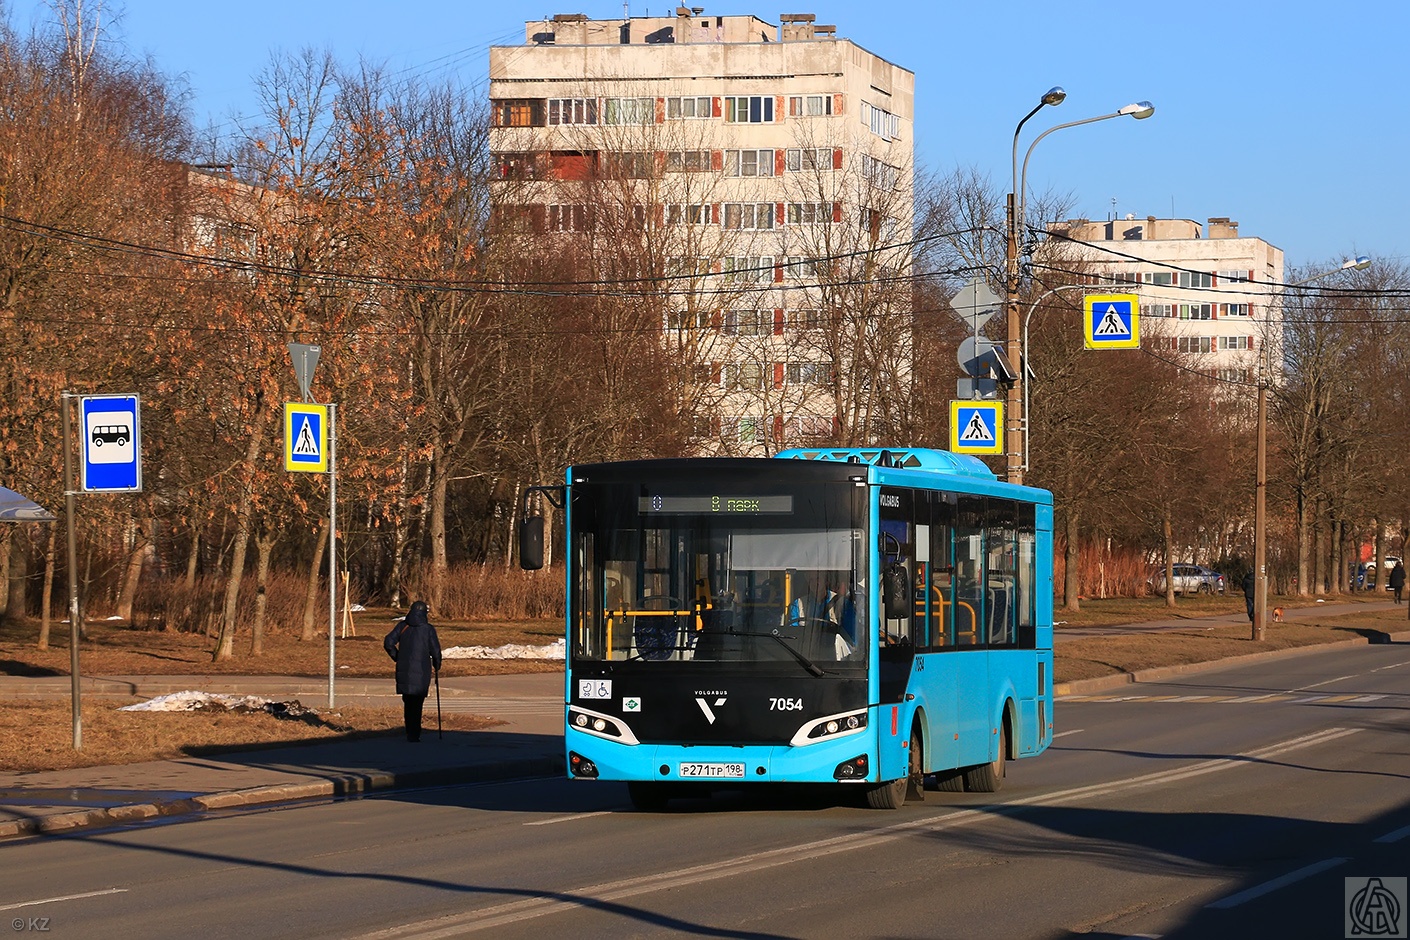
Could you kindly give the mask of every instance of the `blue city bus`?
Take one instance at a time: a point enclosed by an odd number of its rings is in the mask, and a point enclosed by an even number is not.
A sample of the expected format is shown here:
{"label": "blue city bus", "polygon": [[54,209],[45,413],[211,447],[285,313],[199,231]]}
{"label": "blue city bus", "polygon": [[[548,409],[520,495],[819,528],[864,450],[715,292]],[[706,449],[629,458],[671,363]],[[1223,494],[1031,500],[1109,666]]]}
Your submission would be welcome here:
{"label": "blue city bus", "polygon": [[[565,732],[567,772],[572,779],[626,781],[634,806],[660,810],[669,799],[719,788],[782,782],[860,787],[874,808],[896,808],[933,790],[993,792],[1001,787],[1008,760],[1037,755],[1052,741],[1052,498],[1048,491],[1004,483],[975,457],[922,449],[794,449],[770,458],[690,458],[570,466],[565,486],[533,488],[564,509],[567,550]],[[528,568],[543,566],[543,517],[526,513],[521,533],[521,563]]]}

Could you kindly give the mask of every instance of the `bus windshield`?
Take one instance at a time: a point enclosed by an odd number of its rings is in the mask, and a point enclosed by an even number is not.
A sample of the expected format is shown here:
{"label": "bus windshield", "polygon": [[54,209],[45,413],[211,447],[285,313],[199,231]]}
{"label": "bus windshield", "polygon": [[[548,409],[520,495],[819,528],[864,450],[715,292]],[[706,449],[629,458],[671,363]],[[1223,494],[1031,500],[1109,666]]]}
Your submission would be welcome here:
{"label": "bus windshield", "polygon": [[811,482],[788,487],[706,479],[575,485],[571,507],[574,538],[570,595],[572,654],[576,660],[640,664],[691,663],[693,672],[715,668],[805,671],[815,676],[865,671],[867,645],[858,625],[865,623],[863,582],[866,566],[861,488],[844,482]]}

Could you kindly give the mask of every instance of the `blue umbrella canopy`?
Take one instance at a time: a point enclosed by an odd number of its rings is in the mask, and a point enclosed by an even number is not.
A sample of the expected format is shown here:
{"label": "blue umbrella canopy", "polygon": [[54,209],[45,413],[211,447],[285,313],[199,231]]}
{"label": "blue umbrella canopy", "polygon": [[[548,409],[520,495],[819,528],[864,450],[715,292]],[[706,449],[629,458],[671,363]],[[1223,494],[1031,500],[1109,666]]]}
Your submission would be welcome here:
{"label": "blue umbrella canopy", "polygon": [[0,522],[29,522],[33,521],[48,522],[56,521],[56,516],[36,503],[12,490],[0,486]]}

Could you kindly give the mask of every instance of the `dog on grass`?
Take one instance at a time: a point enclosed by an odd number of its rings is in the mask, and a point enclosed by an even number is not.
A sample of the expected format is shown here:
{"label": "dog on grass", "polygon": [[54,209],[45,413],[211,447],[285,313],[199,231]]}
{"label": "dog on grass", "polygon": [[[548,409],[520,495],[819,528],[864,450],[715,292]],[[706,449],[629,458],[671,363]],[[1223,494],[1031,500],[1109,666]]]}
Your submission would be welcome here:
{"label": "dog on grass", "polygon": [[1273,610],[1273,618],[1275,623],[1280,623],[1284,622],[1283,613],[1284,615],[1284,608],[1280,607],[1275,607]]}

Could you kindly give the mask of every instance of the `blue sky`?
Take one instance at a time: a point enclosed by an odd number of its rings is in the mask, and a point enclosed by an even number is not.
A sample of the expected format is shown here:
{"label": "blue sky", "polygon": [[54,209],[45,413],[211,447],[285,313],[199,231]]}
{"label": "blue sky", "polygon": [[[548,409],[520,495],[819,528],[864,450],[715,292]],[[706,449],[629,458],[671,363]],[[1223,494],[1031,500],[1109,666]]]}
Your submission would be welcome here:
{"label": "blue sky", "polygon": [[[1030,120],[1019,156],[1035,134],[1054,124],[1104,114],[1143,98],[1157,106],[1154,118],[1139,122],[1124,118],[1056,132],[1036,148],[1028,175],[1030,190],[1070,192],[1078,214],[1101,220],[1111,214],[1233,218],[1243,234],[1262,237],[1285,250],[1289,264],[1314,266],[1358,254],[1410,261],[1407,137],[1410,133],[1410,106],[1404,96],[1410,4],[1402,0],[1369,0],[1351,7],[1300,0],[1187,0],[1180,4],[1095,1],[986,3],[902,0],[703,3],[706,14],[751,13],[776,24],[780,12],[812,12],[841,36],[917,73],[917,159],[930,168],[976,167],[1007,190],[1013,127],[1048,87],[1061,84],[1069,94],[1065,103]],[[152,0],[105,0],[108,11],[122,13],[109,35],[190,83],[198,125],[254,109],[253,78],[276,50],[326,49],[350,64],[361,57],[436,78],[453,72],[466,83],[483,83],[489,45],[522,43],[524,20],[558,12],[583,12],[595,18],[622,16],[621,0],[493,0],[247,0],[231,5]],[[46,17],[46,3],[9,0],[13,18],[20,28]],[[676,4],[633,2],[631,15],[667,14]]]}

